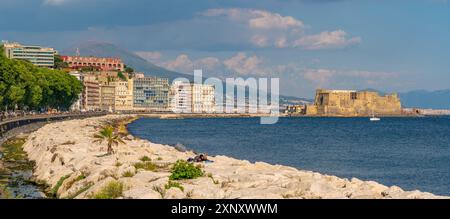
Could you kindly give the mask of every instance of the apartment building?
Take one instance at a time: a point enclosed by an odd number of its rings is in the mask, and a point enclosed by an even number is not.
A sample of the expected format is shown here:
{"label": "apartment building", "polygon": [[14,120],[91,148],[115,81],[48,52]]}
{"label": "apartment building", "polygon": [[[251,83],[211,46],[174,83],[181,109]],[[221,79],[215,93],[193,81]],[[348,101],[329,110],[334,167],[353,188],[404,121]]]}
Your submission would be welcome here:
{"label": "apartment building", "polygon": [[171,108],[173,112],[178,113],[211,113],[215,112],[215,89],[213,85],[194,84],[187,82],[176,81],[172,84],[171,91]]}
{"label": "apartment building", "polygon": [[133,79],[129,79],[126,81],[119,80],[117,81],[112,83],[115,87],[115,107],[114,107],[116,111],[131,111],[134,109],[133,106],[134,101],[133,98],[134,81]]}
{"label": "apartment building", "polygon": [[215,87],[212,85],[196,84],[192,84],[192,112],[195,113],[211,113],[215,112]]}
{"label": "apartment building", "polygon": [[115,111],[115,94],[116,96],[115,86],[113,85],[100,85],[100,109],[103,111],[107,111],[111,112]]}
{"label": "apartment building", "polygon": [[140,77],[134,79],[133,85],[134,105],[135,110],[150,111],[169,111],[169,92],[170,88],[169,83],[167,78],[149,77]]}
{"label": "apartment building", "polygon": [[57,52],[53,48],[37,46],[38,45],[23,45],[16,42],[12,43],[7,42],[3,43],[5,56],[11,59],[15,59],[26,60],[39,67],[54,68],[54,57]]}
{"label": "apartment building", "polygon": [[[74,102],[70,108],[71,111],[82,111],[83,109],[83,93],[80,93],[76,102]],[[69,72],[69,74],[75,77],[80,81],[83,82],[84,80],[84,75],[77,71],[71,71],[73,72]]]}
{"label": "apartment building", "polygon": [[94,78],[92,76],[90,77],[85,77],[83,83],[83,91],[82,106],[84,110],[91,111],[95,111],[100,110],[100,85],[98,81]]}

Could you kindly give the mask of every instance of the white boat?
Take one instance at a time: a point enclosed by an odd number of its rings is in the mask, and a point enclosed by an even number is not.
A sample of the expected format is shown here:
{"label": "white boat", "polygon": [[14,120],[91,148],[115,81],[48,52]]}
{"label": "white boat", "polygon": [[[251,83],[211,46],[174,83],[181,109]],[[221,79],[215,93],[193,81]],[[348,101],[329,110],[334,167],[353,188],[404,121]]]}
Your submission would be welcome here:
{"label": "white boat", "polygon": [[380,121],[381,119],[377,117],[372,117],[371,116],[370,121]]}
{"label": "white boat", "polygon": [[380,121],[381,119],[377,117],[376,118],[374,112],[372,112],[372,118],[371,116],[370,121]]}

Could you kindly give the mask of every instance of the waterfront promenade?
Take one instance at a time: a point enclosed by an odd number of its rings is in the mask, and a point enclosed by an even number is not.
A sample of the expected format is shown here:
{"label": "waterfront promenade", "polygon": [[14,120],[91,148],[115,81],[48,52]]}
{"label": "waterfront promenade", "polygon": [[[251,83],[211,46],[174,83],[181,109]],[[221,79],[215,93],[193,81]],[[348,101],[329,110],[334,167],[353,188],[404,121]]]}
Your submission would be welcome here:
{"label": "waterfront promenade", "polygon": [[92,112],[90,113],[69,113],[47,114],[41,114],[21,116],[7,118],[0,121],[0,144],[1,144],[10,138],[20,133],[33,131],[37,129],[48,122],[68,119],[79,118],[83,118],[107,115],[103,112]]}

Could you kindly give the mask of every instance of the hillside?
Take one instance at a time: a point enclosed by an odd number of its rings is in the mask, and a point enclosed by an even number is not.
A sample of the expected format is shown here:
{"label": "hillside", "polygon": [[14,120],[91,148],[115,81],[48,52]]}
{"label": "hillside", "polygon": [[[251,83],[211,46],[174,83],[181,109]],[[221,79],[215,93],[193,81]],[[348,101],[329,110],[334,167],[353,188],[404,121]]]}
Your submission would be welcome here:
{"label": "hillside", "polygon": [[168,70],[155,65],[151,63],[131,52],[127,50],[110,43],[98,42],[83,42],[85,43],[80,43],[62,51],[61,54],[68,55],[73,55],[76,53],[76,49],[78,48],[82,56],[89,56],[112,57],[119,57],[123,60],[126,65],[133,67],[136,71],[143,72],[149,76],[153,76],[169,78],[171,80],[180,77],[184,77],[189,79],[193,77],[192,76]]}

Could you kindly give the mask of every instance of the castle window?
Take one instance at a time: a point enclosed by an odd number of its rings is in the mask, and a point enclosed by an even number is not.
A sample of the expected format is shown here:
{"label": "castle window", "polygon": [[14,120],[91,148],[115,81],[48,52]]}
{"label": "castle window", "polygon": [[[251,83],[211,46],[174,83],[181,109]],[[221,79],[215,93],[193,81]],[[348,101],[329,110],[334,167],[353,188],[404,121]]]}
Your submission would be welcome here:
{"label": "castle window", "polygon": [[356,100],[357,98],[357,93],[356,92],[352,92],[351,94],[351,98],[352,100]]}

